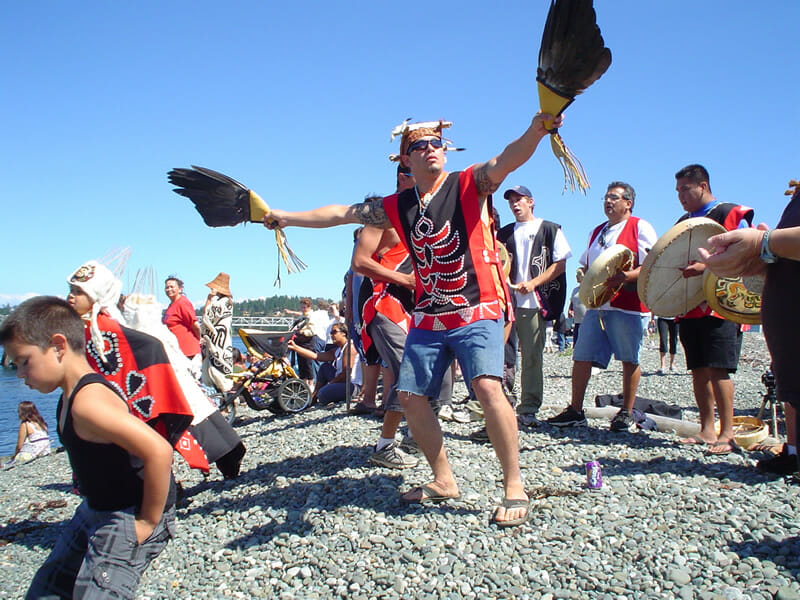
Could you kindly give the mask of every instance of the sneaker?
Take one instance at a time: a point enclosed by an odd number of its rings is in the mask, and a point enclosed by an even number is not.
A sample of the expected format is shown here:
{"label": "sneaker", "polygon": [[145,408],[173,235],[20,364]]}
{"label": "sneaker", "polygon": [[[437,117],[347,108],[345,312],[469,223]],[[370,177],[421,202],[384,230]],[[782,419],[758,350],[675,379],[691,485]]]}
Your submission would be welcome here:
{"label": "sneaker", "polygon": [[438,416],[442,421],[453,421],[453,408],[449,405],[444,405],[439,409]]}
{"label": "sneaker", "polygon": [[568,406],[563,412],[546,420],[546,423],[559,427],[566,427],[570,426],[581,427],[587,425],[587,421],[583,410],[577,411]]}
{"label": "sneaker", "polygon": [[479,402],[475,400],[471,400],[467,403],[466,407],[469,411],[473,420],[482,420],[484,417],[483,409]]}
{"label": "sneaker", "polygon": [[636,427],[636,424],[632,413],[623,409],[621,409],[613,418],[610,425],[610,430],[613,432],[634,431]]}
{"label": "sneaker", "polygon": [[759,460],[756,465],[757,469],[763,473],[769,473],[781,475],[789,475],[798,471],[798,459],[797,455],[789,455],[785,445],[781,453],[772,458]]}
{"label": "sneaker", "polygon": [[396,469],[403,469],[415,467],[419,463],[418,459],[405,453],[393,443],[379,450],[375,450],[369,459],[370,463],[389,468]]}
{"label": "sneaker", "polygon": [[473,432],[469,436],[470,440],[479,443],[489,443],[490,441],[487,429],[485,427]]}
{"label": "sneaker", "polygon": [[402,440],[399,445],[399,449],[408,455],[419,454],[420,450],[416,440],[410,437],[406,436]]}
{"label": "sneaker", "polygon": [[525,427],[530,427],[532,428],[541,426],[541,420],[537,419],[535,415],[530,413],[524,413],[517,416],[518,425]]}
{"label": "sneaker", "polygon": [[470,411],[466,409],[459,409],[453,411],[453,420],[458,423],[468,423],[472,420]]}
{"label": "sneaker", "polygon": [[657,375],[663,375],[664,373],[664,369],[662,368],[658,368],[656,372]]}

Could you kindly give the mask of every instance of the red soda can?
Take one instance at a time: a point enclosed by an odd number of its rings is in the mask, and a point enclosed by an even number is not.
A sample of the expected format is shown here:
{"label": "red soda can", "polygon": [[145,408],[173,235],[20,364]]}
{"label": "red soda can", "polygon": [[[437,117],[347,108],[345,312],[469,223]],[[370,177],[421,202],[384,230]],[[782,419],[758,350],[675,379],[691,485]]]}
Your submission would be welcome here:
{"label": "red soda can", "polygon": [[591,461],[586,463],[587,488],[591,490],[596,491],[602,488],[602,473],[600,463],[597,461]]}

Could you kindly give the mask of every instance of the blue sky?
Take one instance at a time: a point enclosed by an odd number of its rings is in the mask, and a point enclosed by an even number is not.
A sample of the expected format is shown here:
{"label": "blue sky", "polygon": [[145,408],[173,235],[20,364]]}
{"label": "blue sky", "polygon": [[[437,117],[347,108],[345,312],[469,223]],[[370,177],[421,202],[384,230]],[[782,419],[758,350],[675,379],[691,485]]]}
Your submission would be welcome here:
{"label": "blue sky", "polygon": [[[185,280],[187,297],[199,304],[208,292],[204,285],[221,270],[230,273],[232,291],[238,299],[279,294],[338,297],[351,250],[351,226],[326,231],[288,229],[290,245],[310,267],[303,274],[284,276],[282,289],[273,287],[277,260],[272,235],[260,226],[208,229],[188,201],[174,194],[165,177],[170,168],[195,164],[219,170],[251,186],[273,206],[300,210],[330,203],[353,203],[370,194],[392,192],[394,176],[388,132],[405,118],[453,120],[449,137],[469,150],[450,156],[450,171],[488,160],[524,131],[537,109],[535,70],[548,1],[398,3],[378,2],[54,2],[4,2],[0,8],[0,107],[3,117],[1,156],[3,233],[0,237],[0,304],[33,293],[66,294],[65,278],[82,262],[123,246],[132,249],[125,282],[132,282],[137,269],[153,266],[161,282],[171,272]],[[627,180],[638,191],[635,212],[663,234],[681,213],[674,187],[674,171],[696,161],[710,169],[712,190],[719,200],[740,202],[756,208],[756,220],[775,225],[787,198],[781,195],[789,179],[800,177],[797,143],[800,118],[797,27],[800,2],[596,0],[597,19],[614,60],[608,72],[570,107],[562,135],[584,165],[593,186],[586,196],[562,192],[562,172],[547,143],[503,185],[527,185],[536,197],[536,215],[561,223],[577,257],[592,227],[603,220],[600,198],[611,180]],[[501,197],[498,206],[504,223],[512,217]]]}

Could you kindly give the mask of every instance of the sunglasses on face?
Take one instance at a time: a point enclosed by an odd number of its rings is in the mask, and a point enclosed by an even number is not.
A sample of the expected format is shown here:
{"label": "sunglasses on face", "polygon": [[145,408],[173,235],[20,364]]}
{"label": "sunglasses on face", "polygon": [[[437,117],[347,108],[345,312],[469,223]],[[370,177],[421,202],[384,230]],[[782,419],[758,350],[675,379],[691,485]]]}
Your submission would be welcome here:
{"label": "sunglasses on face", "polygon": [[443,146],[443,141],[437,137],[432,139],[422,139],[415,142],[409,145],[408,150],[408,154],[418,150],[423,152],[427,147],[429,143],[433,149],[441,149]]}

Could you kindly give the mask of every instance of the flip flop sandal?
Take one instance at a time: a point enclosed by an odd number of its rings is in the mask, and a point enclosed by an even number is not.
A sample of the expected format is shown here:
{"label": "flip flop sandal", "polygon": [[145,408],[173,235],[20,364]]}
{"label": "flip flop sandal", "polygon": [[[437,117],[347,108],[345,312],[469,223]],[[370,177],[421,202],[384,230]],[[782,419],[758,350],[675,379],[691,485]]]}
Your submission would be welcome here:
{"label": "flip flop sandal", "polygon": [[697,436],[689,436],[683,439],[679,439],[676,443],[683,446],[702,445],[706,445],[709,443]]}
{"label": "flip flop sandal", "polygon": [[[441,495],[438,491],[427,485],[423,485],[413,488],[401,496],[401,501],[406,504],[416,504],[439,503],[451,500],[455,500],[460,498],[460,495],[452,496],[447,496]],[[420,492],[420,498],[416,498],[410,499],[405,497],[406,495],[418,491]]]}
{"label": "flip flop sandal", "polygon": [[[709,444],[709,448],[706,451],[706,455],[715,456],[724,456],[732,453],[743,454],[743,449],[732,439],[728,441],[719,441]],[[722,447],[727,445],[730,449],[714,452],[712,449]]]}
{"label": "flip flop sandal", "polygon": [[492,518],[492,522],[499,527],[511,527],[520,525],[524,523],[528,520],[530,512],[530,499],[506,499],[502,500],[501,507],[507,510],[510,509],[524,507],[526,510],[522,516],[514,519],[499,521],[497,519],[497,509]]}

